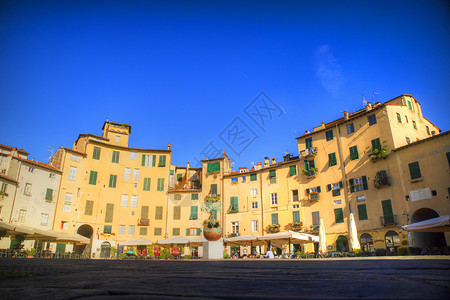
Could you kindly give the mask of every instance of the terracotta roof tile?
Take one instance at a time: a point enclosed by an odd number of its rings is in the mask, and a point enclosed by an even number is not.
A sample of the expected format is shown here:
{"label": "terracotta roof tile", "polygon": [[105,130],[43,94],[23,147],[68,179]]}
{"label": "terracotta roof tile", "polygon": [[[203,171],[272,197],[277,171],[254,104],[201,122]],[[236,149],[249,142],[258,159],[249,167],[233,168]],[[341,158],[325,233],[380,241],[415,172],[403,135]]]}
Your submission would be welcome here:
{"label": "terracotta roof tile", "polygon": [[17,183],[17,181],[5,175],[1,174],[0,173],[0,178],[2,178],[9,181],[16,183]]}
{"label": "terracotta roof tile", "polygon": [[44,163],[27,159],[19,158],[21,157],[14,156],[13,158],[33,165],[48,169],[52,171],[59,172],[57,173],[62,173],[61,171],[54,167],[46,163]]}

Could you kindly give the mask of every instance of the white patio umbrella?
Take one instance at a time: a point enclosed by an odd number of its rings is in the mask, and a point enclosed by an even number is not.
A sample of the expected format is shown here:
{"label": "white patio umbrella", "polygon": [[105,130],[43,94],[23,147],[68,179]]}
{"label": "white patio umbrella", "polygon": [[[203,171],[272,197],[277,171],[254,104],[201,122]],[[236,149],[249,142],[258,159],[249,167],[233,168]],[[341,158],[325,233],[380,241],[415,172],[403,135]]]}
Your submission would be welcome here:
{"label": "white patio umbrella", "polygon": [[290,255],[290,245],[293,244],[317,243],[319,242],[319,237],[317,236],[292,231],[288,230],[290,231],[281,232],[273,234],[269,234],[264,236],[259,237],[258,240],[263,240],[278,243],[288,243],[289,247],[289,257]]}
{"label": "white patio umbrella", "polygon": [[225,238],[224,241],[225,242],[229,245],[236,246],[251,246],[262,245],[266,243],[261,240],[258,240],[259,236],[260,238],[262,236],[252,235],[246,235],[244,236],[240,236],[228,238]]}
{"label": "white patio umbrella", "polygon": [[409,247],[413,247],[414,245],[413,237],[411,232],[408,232]]}
{"label": "white patio umbrella", "polygon": [[135,239],[123,242],[119,242],[120,245],[123,246],[146,246],[154,244],[150,241],[144,238],[137,238],[139,239]]}
{"label": "white patio umbrella", "polygon": [[357,233],[356,224],[355,222],[353,213],[350,213],[349,218],[349,226],[350,244],[350,250],[354,251],[352,250],[360,249],[360,245]]}
{"label": "white patio umbrella", "polygon": [[324,253],[328,252],[327,251],[326,239],[325,232],[325,228],[323,218],[320,218],[319,235],[319,252]]}
{"label": "white patio umbrella", "polygon": [[450,230],[450,215],[445,215],[443,216],[431,219],[402,226],[403,229],[408,231],[425,232],[449,232]]}
{"label": "white patio umbrella", "polygon": [[189,243],[189,239],[185,237],[180,236],[178,237],[170,238],[158,241],[157,244],[162,246],[169,247],[173,244],[187,244]]}

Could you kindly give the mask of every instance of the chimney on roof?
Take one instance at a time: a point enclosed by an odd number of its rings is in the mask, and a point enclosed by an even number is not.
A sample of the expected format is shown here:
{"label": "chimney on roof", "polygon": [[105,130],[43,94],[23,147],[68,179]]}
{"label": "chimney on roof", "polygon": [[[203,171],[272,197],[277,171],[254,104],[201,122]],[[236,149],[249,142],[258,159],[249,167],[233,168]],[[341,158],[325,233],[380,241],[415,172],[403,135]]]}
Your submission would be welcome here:
{"label": "chimney on roof", "polygon": [[171,144],[169,142],[168,146],[168,150],[171,150]]}
{"label": "chimney on roof", "polygon": [[264,168],[268,167],[269,165],[269,159],[270,158],[266,157],[264,159]]}
{"label": "chimney on roof", "polygon": [[344,111],[344,119],[347,120],[349,119],[349,116],[348,111]]}
{"label": "chimney on roof", "polygon": [[276,158],[272,158],[272,164],[275,164],[276,162]]}
{"label": "chimney on roof", "polygon": [[226,157],[225,150],[223,150],[223,155],[222,153],[223,157]]}
{"label": "chimney on roof", "polygon": [[325,126],[325,122],[323,120],[321,123],[322,126]]}
{"label": "chimney on roof", "polygon": [[368,102],[366,107],[366,111],[370,111],[372,108],[372,106],[370,102]]}
{"label": "chimney on roof", "polygon": [[187,167],[189,170],[190,166],[190,162],[187,162]]}
{"label": "chimney on roof", "polygon": [[254,167],[255,170],[259,170],[263,167],[262,166],[261,162],[258,162]]}
{"label": "chimney on roof", "polygon": [[309,130],[305,130],[305,134],[309,134],[311,132]]}

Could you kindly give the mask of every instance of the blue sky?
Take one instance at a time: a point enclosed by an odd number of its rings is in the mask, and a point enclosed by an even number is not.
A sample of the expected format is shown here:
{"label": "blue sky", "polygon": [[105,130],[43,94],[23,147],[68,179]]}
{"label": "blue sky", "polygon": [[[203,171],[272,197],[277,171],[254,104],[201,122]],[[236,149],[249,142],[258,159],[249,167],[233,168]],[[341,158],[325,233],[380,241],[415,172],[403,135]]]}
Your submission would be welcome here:
{"label": "blue sky", "polygon": [[[45,162],[49,156],[48,147],[71,147],[79,133],[101,134],[101,126],[106,119],[132,124],[131,147],[146,148],[166,148],[168,143],[172,144],[172,162],[180,166],[201,158],[212,149],[225,150],[238,166],[250,166],[268,156],[280,160],[286,151],[298,154],[295,138],[323,121],[328,122],[340,117],[344,110],[352,111],[362,108],[362,96],[371,101],[373,91],[378,92],[374,100],[383,102],[402,94],[411,94],[421,102],[424,115],[444,131],[450,129],[449,110],[450,31],[449,4],[443,1],[160,1],[0,1],[0,98],[2,110],[0,143],[27,149],[31,158]],[[246,106],[258,103],[261,91],[267,95],[266,102],[276,107],[261,127],[245,113]],[[249,135],[245,139],[235,140],[229,133],[244,127]]]}

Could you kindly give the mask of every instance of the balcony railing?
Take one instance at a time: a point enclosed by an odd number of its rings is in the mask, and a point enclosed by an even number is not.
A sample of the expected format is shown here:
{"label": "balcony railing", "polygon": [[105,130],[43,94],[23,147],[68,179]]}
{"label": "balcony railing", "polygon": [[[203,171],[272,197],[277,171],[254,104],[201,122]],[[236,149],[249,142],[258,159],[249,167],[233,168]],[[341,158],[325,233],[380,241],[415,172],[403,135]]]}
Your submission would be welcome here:
{"label": "balcony railing", "polygon": [[320,195],[317,193],[311,193],[306,196],[308,196],[307,199],[309,201],[316,201],[320,199]]}
{"label": "balcony railing", "polygon": [[391,215],[389,216],[381,216],[380,219],[381,225],[384,226],[396,225],[397,223],[397,216],[395,215]]}
{"label": "balcony railing", "polygon": [[309,169],[311,170],[304,170],[302,171],[304,175],[306,175],[307,178],[316,177],[317,175],[317,171],[315,170]]}
{"label": "balcony railing", "polygon": [[303,159],[308,157],[312,157],[316,155],[318,150],[317,151],[317,147],[312,147],[301,151],[300,154],[300,158]]}
{"label": "balcony railing", "polygon": [[386,172],[381,173],[379,172],[378,172],[375,177],[373,181],[374,183],[375,188],[381,189],[383,186],[390,186],[390,182],[389,178],[386,174]]}
{"label": "balcony railing", "polygon": [[138,224],[138,226],[149,226],[149,219],[139,219]]}

